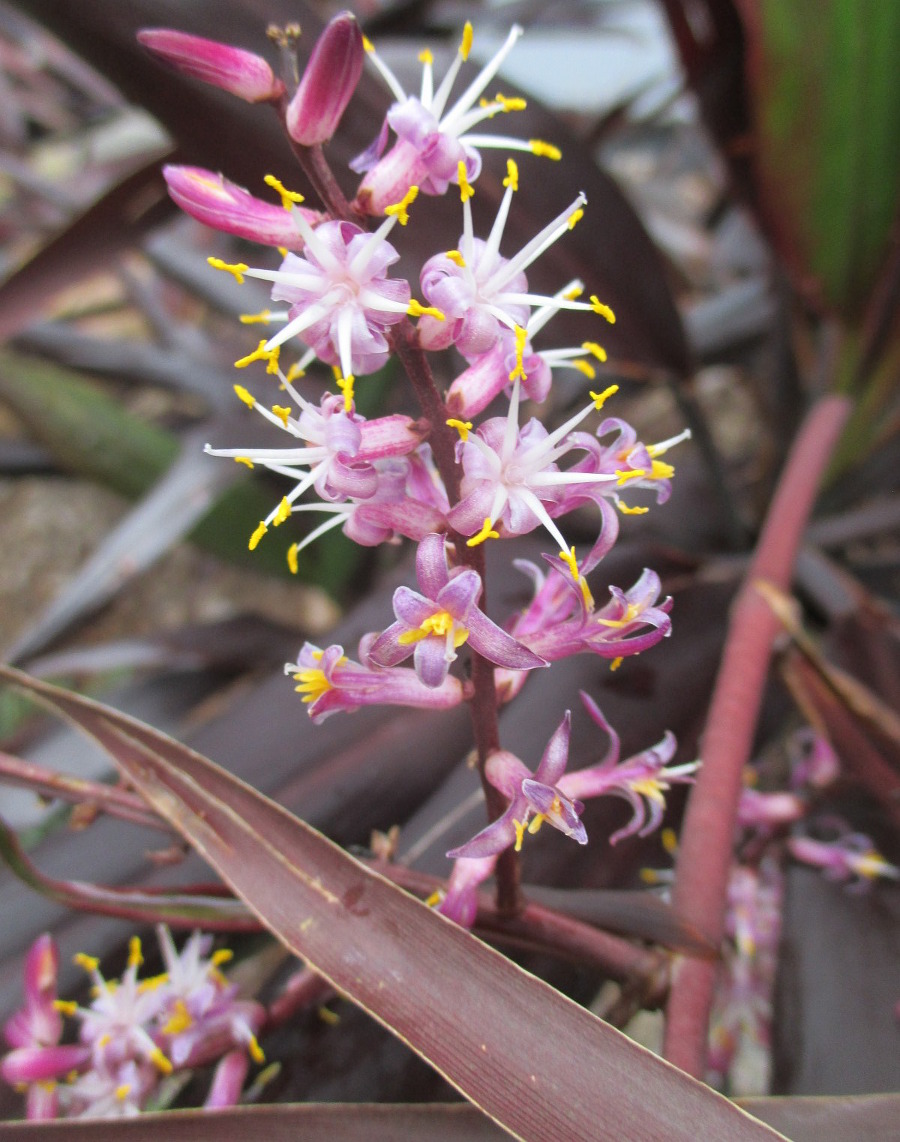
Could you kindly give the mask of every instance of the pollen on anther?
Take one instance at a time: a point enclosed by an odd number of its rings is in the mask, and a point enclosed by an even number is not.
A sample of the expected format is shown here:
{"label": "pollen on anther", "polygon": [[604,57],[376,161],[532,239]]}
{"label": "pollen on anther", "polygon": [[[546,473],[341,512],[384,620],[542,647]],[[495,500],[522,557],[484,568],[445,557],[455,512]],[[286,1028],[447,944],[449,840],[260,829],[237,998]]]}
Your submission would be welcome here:
{"label": "pollen on anther", "polygon": [[610,324],[614,324],[616,319],[613,310],[607,305],[601,302],[596,295],[591,295],[590,300],[592,308],[597,314],[604,317]]}
{"label": "pollen on anther", "polygon": [[286,210],[290,210],[294,204],[300,204],[305,200],[303,195],[297,192],[289,191],[276,176],[269,174],[264,177],[264,182],[278,193],[281,198],[281,204]]}
{"label": "pollen on anther", "polygon": [[539,139],[531,139],[529,142],[529,147],[532,153],[540,157],[545,157],[554,161],[559,161],[562,156],[560,149],[554,145]]}

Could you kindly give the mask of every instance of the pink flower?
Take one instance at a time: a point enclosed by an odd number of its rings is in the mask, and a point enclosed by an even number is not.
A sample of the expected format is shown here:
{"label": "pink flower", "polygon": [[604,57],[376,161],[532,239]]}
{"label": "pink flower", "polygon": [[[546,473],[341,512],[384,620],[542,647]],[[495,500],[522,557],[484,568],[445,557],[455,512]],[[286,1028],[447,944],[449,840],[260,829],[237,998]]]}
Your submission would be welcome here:
{"label": "pink flower", "polygon": [[344,656],[342,647],[333,645],[323,650],[307,642],[301,649],[297,662],[286,664],[285,672],[292,674],[296,684],[295,689],[309,706],[309,715],[316,724],[338,711],[351,712],[366,705],[395,705],[437,709],[453,708],[463,700],[463,686],[457,679],[449,675],[437,686],[425,686],[414,670],[400,667],[380,669],[353,662]]}
{"label": "pink flower", "polygon": [[143,46],[181,73],[227,91],[251,103],[279,100],[285,88],[264,59],[252,52],[171,29],[154,28],[140,30],[136,37]]}
{"label": "pink flower", "polygon": [[345,11],[333,18],[322,32],[313,49],[297,90],[286,110],[285,120],[288,133],[295,142],[308,146],[324,143],[333,135],[361,76],[364,58],[363,39],[357,22],[352,13]]}
{"label": "pink flower", "polygon": [[[197,167],[166,165],[162,170],[172,199],[185,213],[214,229],[266,245],[297,251],[303,249],[304,239],[295,221],[295,213],[256,197],[219,174]],[[297,207],[297,211],[311,228],[324,218],[320,212]]]}
{"label": "pink flower", "polygon": [[[526,151],[558,160],[559,150],[539,140],[521,140],[508,137],[473,134],[472,128],[497,114],[522,109],[526,101],[497,95],[494,99],[479,99],[522,33],[522,29],[514,25],[503,45],[452,105],[448,106],[451,91],[462,63],[468,58],[472,41],[472,26],[467,22],[456,58],[438,87],[434,86],[431,52],[422,52],[423,72],[419,96],[408,95],[368,40],[365,45],[370,59],[395,96],[379,134],[371,146],[351,163],[352,170],[366,173],[358,191],[357,204],[366,212],[377,216],[415,184],[427,195],[443,195],[451,183],[458,182],[461,167],[467,180],[475,181],[481,170],[479,147]],[[397,136],[394,146],[386,152],[390,128]]]}
{"label": "pink flower", "polygon": [[416,562],[418,583],[425,595],[401,586],[394,592],[393,603],[397,620],[368,647],[368,659],[381,667],[395,666],[414,654],[416,674],[426,686],[435,687],[443,682],[460,646],[467,642],[480,654],[495,664],[514,669],[530,669],[545,665],[544,660],[522,646],[488,618],[477,606],[482,590],[481,578],[476,571],[469,569],[448,570],[443,535],[431,533],[419,543]]}

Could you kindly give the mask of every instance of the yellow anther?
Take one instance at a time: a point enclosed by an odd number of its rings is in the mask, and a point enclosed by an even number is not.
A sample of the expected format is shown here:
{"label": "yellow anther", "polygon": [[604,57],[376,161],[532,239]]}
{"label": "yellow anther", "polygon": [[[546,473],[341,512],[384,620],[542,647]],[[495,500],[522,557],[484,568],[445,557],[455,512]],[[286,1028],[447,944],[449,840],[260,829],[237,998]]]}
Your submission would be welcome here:
{"label": "yellow anther", "polygon": [[460,251],[456,250],[445,251],[444,256],[449,260],[461,268],[465,268],[466,264],[463,256]]}
{"label": "yellow anther", "polygon": [[499,539],[499,533],[492,529],[492,522],[490,517],[486,517],[482,529],[475,535],[467,540],[467,546],[472,547],[476,546],[484,542],[488,539]]}
{"label": "yellow anther", "polygon": [[62,1014],[70,1017],[75,1015],[78,1009],[78,1005],[73,1001],[69,1001],[57,999],[53,1001],[53,1008]]}
{"label": "yellow anther", "polygon": [[233,387],[236,394],[241,401],[250,408],[254,408],[257,402],[251,393],[244,387],[239,384],[235,384]]}
{"label": "yellow anther", "polygon": [[574,580],[578,583],[581,578],[577,563],[574,545],[567,551],[560,551],[559,556],[567,565],[571,573]]}
{"label": "yellow anther", "polygon": [[584,215],[584,211],[583,208],[578,208],[568,217],[568,228],[571,232],[574,228]]}
{"label": "yellow anther", "polygon": [[442,902],[445,894],[439,889],[437,889],[430,894],[424,902],[427,907],[434,908]]}
{"label": "yellow anther", "polygon": [[341,1020],[339,1015],[323,1004],[317,1008],[317,1013],[322,1022],[330,1026],[338,1025]]}
{"label": "yellow anther", "polygon": [[100,962],[98,958],[81,953],[77,953],[73,958],[73,962],[84,969],[85,971],[92,972],[97,970]]}
{"label": "yellow anther", "polygon": [[292,192],[285,187],[280,180],[270,174],[265,176],[264,181],[267,185],[278,193],[281,199],[281,205],[287,210],[291,210],[293,205],[300,205],[304,200],[304,196],[297,192]]}
{"label": "yellow anther", "polygon": [[296,575],[298,572],[298,544],[294,542],[288,549],[286,555],[288,566],[292,574]]}
{"label": "yellow anther", "polygon": [[286,429],[288,426],[288,421],[292,410],[290,406],[283,406],[273,405],[271,410],[276,417],[280,420]]}
{"label": "yellow anther", "polygon": [[656,885],[661,883],[662,879],[656,870],[649,868],[641,868],[639,871],[639,876],[642,882],[650,886]]}
{"label": "yellow anther", "polygon": [[579,575],[578,583],[587,611],[592,612],[594,608],[594,600],[586,579]]}
{"label": "yellow anther", "polygon": [[264,535],[267,533],[268,529],[267,525],[261,521],[251,536],[248,545],[250,551],[255,550]]}
{"label": "yellow anther", "polygon": [[290,366],[286,375],[286,380],[289,384],[305,375],[305,370],[302,369],[298,361]]}
{"label": "yellow anther", "polygon": [[448,427],[455,428],[458,432],[461,440],[464,442],[468,439],[468,435],[474,425],[469,421],[464,421],[454,418],[450,418],[445,422]]}
{"label": "yellow anther", "polygon": [[265,1061],[265,1056],[255,1036],[251,1035],[248,1042],[248,1049],[252,1059],[258,1064],[263,1064]]}
{"label": "yellow anther", "polygon": [[234,955],[233,951],[227,948],[223,948],[215,951],[209,960],[213,966],[217,967],[232,960]]}
{"label": "yellow anther", "polygon": [[593,380],[596,376],[596,371],[590,363],[583,359],[575,359],[571,362],[572,367],[583,373],[588,379]]}
{"label": "yellow anther", "polygon": [[617,509],[623,514],[630,515],[634,515],[645,514],[649,511],[649,507],[629,507],[620,500],[617,500]]}
{"label": "yellow anther", "polygon": [[649,477],[652,479],[670,479],[675,475],[675,470],[673,466],[667,463],[661,461],[653,460]]}
{"label": "yellow anther", "polygon": [[173,1071],[173,1066],[171,1062],[159,1048],[154,1048],[150,1053],[150,1059],[159,1070],[165,1074],[169,1074]]}
{"label": "yellow anther", "polygon": [[122,1101],[126,1100],[131,1090],[131,1084],[123,1083],[118,1086],[115,1091],[115,1096],[117,1100]]}
{"label": "yellow anther", "polygon": [[504,112],[518,111],[526,108],[527,104],[526,99],[519,97],[507,97],[498,91],[494,98],[494,102],[500,105],[500,109]]}
{"label": "yellow anther", "polygon": [[600,410],[609,398],[619,392],[619,385],[611,385],[600,393],[596,393],[592,391],[589,394],[594,403],[595,409]]}
{"label": "yellow anther", "polygon": [[241,314],[239,317],[240,322],[245,325],[256,324],[267,324],[271,318],[271,311],[267,309],[255,314]]}
{"label": "yellow anther", "polygon": [[385,208],[385,214],[389,216],[396,216],[401,226],[405,226],[409,219],[408,208],[416,198],[419,192],[419,187],[414,185],[409,187],[407,192],[401,201]]}
{"label": "yellow anther", "polygon": [[[547,818],[544,814],[538,813],[531,822],[528,827],[529,834],[534,835],[538,833],[542,825]],[[558,798],[554,800],[554,807],[558,809]]]}
{"label": "yellow anther", "polygon": [[283,497],[273,518],[273,526],[278,527],[288,519],[292,513],[292,509],[287,497]]}
{"label": "yellow anther", "polygon": [[225,262],[221,259],[214,257],[208,257],[207,262],[213,268],[231,273],[239,284],[243,284],[244,279],[243,275],[250,267],[245,263],[230,264]]}
{"label": "yellow anther", "polygon": [[302,701],[310,704],[333,688],[322,670],[313,668],[301,671],[295,674],[294,679],[299,683],[294,688],[296,692],[304,695]]}
{"label": "yellow anther", "polygon": [[335,377],[337,386],[342,393],[344,398],[344,406],[345,412],[350,412],[353,406],[355,375],[349,374],[345,377],[340,375],[339,369],[335,368]]}
{"label": "yellow anther", "polygon": [[516,835],[515,852],[519,852],[521,851],[525,830],[525,823],[514,819],[513,823]]}
{"label": "yellow anther", "polygon": [[138,984],[138,992],[142,994],[155,990],[162,986],[169,981],[168,973],[163,973],[156,976],[146,978]]}
{"label": "yellow anther", "polygon": [[474,192],[472,187],[468,180],[465,162],[460,159],[457,170],[461,201],[464,203],[473,196]]}
{"label": "yellow anther", "polygon": [[128,967],[140,967],[143,963],[143,959],[140,939],[136,936],[132,936],[129,941]]}
{"label": "yellow anther", "polygon": [[435,307],[428,307],[424,306],[415,299],[411,299],[410,303],[407,309],[407,314],[412,317],[418,317],[426,315],[441,321],[445,321],[445,315],[442,311]]}
{"label": "yellow anther", "polygon": [[516,364],[514,369],[509,373],[508,378],[510,382],[514,382],[516,379],[527,380],[527,375],[524,369],[523,357],[528,335],[527,330],[523,327],[516,325],[514,330],[515,340],[515,350]]}
{"label": "yellow anther", "polygon": [[469,630],[455,621],[452,615],[445,611],[439,611],[425,619],[416,630],[404,632],[398,636],[398,642],[402,645],[412,645],[433,634],[443,638],[452,634],[453,647],[457,649],[465,643],[468,638]]}
{"label": "yellow anther", "polygon": [[471,22],[467,21],[464,26],[461,43],[459,48],[459,52],[464,62],[468,59],[471,49],[473,41],[473,30]]}
{"label": "yellow anther", "polygon": [[106,1032],[97,1039],[96,1045],[100,1048],[104,1048],[110,1044],[112,1040],[112,1035],[110,1032]]}
{"label": "yellow anther", "polygon": [[615,324],[615,315],[612,309],[607,305],[601,302],[596,295],[591,295],[590,300],[593,311],[606,319],[611,324]]}
{"label": "yellow anther", "polygon": [[257,361],[265,361],[267,365],[267,373],[278,373],[278,359],[280,351],[280,345],[270,350],[266,348],[267,340],[261,340],[253,352],[234,362],[234,368],[243,368]]}
{"label": "yellow anther", "polygon": [[607,354],[604,348],[594,341],[586,341],[582,343],[581,348],[592,355],[601,362],[607,361]]}
{"label": "yellow anther", "polygon": [[236,456],[234,458],[235,462],[243,464],[247,466],[248,468],[253,469],[255,465],[253,461],[249,457],[245,456]]}
{"label": "yellow anther", "polygon": [[374,45],[370,39],[367,36],[363,35],[363,44],[364,50],[368,53],[373,53],[375,50]]}
{"label": "yellow anther", "polygon": [[562,156],[560,149],[554,145],[539,139],[531,139],[529,142],[529,147],[532,153],[538,156],[547,158],[558,162]]}
{"label": "yellow anther", "polygon": [[518,169],[517,165],[513,159],[507,158],[507,175],[503,182],[503,186],[509,188],[515,193],[518,189]]}
{"label": "yellow anther", "polygon": [[187,1030],[192,1026],[194,1021],[183,1000],[176,998],[173,1013],[162,1028],[163,1034],[174,1035],[179,1034]]}
{"label": "yellow anther", "polygon": [[421,50],[418,56],[418,61],[424,64],[432,64],[434,60],[432,52],[428,48]]}
{"label": "yellow anther", "polygon": [[584,292],[581,286],[576,285],[566,291],[563,295],[564,300],[572,301],[578,299],[582,294]]}
{"label": "yellow anther", "polygon": [[610,667],[611,672],[614,672],[618,670],[624,660],[622,656],[617,657],[611,662]]}
{"label": "yellow anther", "polygon": [[618,469],[614,472],[617,477],[617,486],[621,487],[628,481],[645,477],[647,474],[645,470],[641,468],[635,468],[637,469],[623,470]]}
{"label": "yellow anther", "polygon": [[289,251],[287,247],[279,246],[275,248],[277,249],[282,258],[286,258]]}
{"label": "yellow anther", "polygon": [[629,603],[626,608],[625,614],[622,618],[618,620],[597,618],[595,621],[600,625],[613,629],[621,629],[631,624],[641,613],[641,605],[636,603]]}
{"label": "yellow anther", "polygon": [[677,835],[672,828],[667,827],[662,830],[660,834],[660,839],[663,847],[666,852],[671,855],[676,854],[678,847],[678,840]]}

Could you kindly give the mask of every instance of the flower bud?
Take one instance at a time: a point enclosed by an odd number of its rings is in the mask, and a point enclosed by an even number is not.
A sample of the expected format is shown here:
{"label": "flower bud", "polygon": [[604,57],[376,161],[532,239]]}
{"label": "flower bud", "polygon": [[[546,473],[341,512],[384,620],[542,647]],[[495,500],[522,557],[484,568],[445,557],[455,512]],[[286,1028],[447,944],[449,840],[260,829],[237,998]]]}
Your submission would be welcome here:
{"label": "flower bud", "polygon": [[298,88],[287,109],[286,116],[287,130],[294,141],[305,146],[321,144],[332,137],[361,76],[364,57],[363,37],[355,17],[346,11],[336,16],[325,28],[314,47]]}
{"label": "flower bud", "polygon": [[318,224],[322,217],[318,212],[295,206],[288,212],[281,206],[255,197],[246,190],[216,173],[197,167],[168,165],[162,169],[171,197],[179,207],[192,217],[215,229],[267,245],[298,251],[303,248],[304,241],[293,216],[294,211],[299,211],[310,225]]}
{"label": "flower bud", "polygon": [[277,99],[283,92],[284,86],[264,59],[254,53],[215,41],[174,30],[150,28],[139,31],[136,37],[143,46],[180,72],[226,91],[252,103]]}

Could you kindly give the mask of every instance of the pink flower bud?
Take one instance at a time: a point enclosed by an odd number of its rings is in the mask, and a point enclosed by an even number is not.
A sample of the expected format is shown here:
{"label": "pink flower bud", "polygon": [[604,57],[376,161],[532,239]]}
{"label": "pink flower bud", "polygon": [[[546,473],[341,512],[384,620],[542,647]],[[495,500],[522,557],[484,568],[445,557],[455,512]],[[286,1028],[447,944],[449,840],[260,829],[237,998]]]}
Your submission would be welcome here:
{"label": "pink flower bud", "polygon": [[326,27],[314,46],[299,86],[286,111],[286,126],[292,139],[305,147],[320,144],[331,138],[358,83],[362,71],[364,56],[363,38],[355,17],[346,11],[336,16]]}
{"label": "pink flower bud", "polygon": [[150,28],[139,31],[136,37],[142,45],[177,70],[182,73],[229,92],[251,103],[275,100],[283,94],[284,86],[264,59],[254,53],[228,45],[174,30]]}
{"label": "pink flower bud", "polygon": [[313,227],[323,219],[320,213],[297,206],[288,211],[279,205],[257,198],[241,187],[218,174],[202,168],[170,165],[162,169],[171,197],[179,207],[192,217],[215,229],[267,245],[298,251],[304,247],[304,240],[293,215],[297,212]]}

